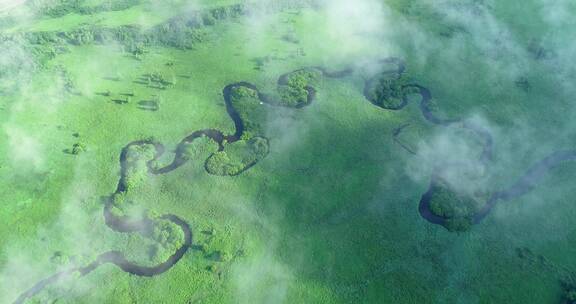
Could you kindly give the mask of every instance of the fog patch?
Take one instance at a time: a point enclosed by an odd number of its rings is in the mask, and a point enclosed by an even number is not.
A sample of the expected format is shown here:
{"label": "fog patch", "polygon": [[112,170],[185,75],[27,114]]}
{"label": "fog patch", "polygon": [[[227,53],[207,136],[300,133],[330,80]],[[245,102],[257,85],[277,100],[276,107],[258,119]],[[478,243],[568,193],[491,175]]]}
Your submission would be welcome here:
{"label": "fog patch", "polygon": [[8,136],[9,154],[9,158],[14,162],[17,167],[31,168],[35,170],[43,170],[45,162],[43,150],[44,148],[40,141],[30,134],[15,126],[9,125],[4,127],[4,133]]}
{"label": "fog patch", "polygon": [[236,301],[239,303],[285,303],[288,291],[292,279],[292,275],[289,268],[277,260],[271,252],[265,252],[250,257],[250,259],[236,264],[232,267],[233,284],[236,290]]}

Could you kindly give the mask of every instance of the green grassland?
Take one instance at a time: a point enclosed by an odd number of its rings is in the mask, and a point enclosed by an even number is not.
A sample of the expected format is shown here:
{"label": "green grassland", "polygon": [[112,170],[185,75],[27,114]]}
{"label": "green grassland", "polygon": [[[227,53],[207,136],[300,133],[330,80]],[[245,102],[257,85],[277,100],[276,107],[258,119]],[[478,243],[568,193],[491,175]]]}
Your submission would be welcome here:
{"label": "green grassland", "polygon": [[[533,11],[541,8],[536,0],[519,7],[511,1],[496,2],[488,11],[505,23],[521,51],[513,52],[490,43],[479,45],[478,38],[428,1],[375,1],[386,5],[386,35],[357,34],[349,44],[342,41],[342,32],[333,33],[330,10],[312,1],[271,1],[263,4],[244,1],[139,1],[124,7],[79,14],[76,6],[32,17],[29,3],[3,15],[0,24],[0,46],[18,48],[20,61],[0,62],[16,70],[0,72],[0,202],[0,303],[10,303],[38,281],[64,269],[89,264],[100,253],[116,249],[140,265],[155,265],[174,251],[172,226],[151,236],[111,231],[101,215],[106,198],[114,193],[120,177],[120,153],[128,143],[149,138],[165,145],[166,153],[154,162],[161,167],[171,162],[180,140],[197,130],[214,129],[233,135],[235,127],[226,110],[223,87],[246,80],[280,104],[262,104],[254,92],[240,92],[234,101],[247,123],[247,136],[217,152],[216,142],[204,137],[187,146],[186,163],[168,174],[148,174],[145,163],[151,151],[140,151],[134,155],[134,186],[118,200],[119,212],[135,216],[178,215],[192,227],[193,244],[181,260],[167,272],[150,278],[131,275],[107,264],[84,276],[74,275],[47,287],[27,303],[563,303],[566,289],[554,267],[542,267],[518,256],[517,248],[528,248],[557,266],[576,270],[573,244],[576,240],[573,222],[576,210],[571,193],[576,164],[568,162],[552,170],[537,188],[525,196],[497,205],[488,217],[465,232],[455,233],[425,221],[418,213],[418,203],[429,184],[433,169],[425,153],[449,128],[426,122],[418,106],[419,98],[398,91],[402,84],[378,80],[398,98],[407,97],[407,107],[388,111],[366,100],[362,90],[378,59],[400,56],[406,63],[406,81],[425,85],[433,94],[435,114],[442,117],[478,117],[489,126],[494,138],[494,157],[489,166],[486,187],[497,190],[513,183],[530,165],[554,151],[573,148],[571,91],[564,84],[574,80],[569,69],[550,59],[533,56],[534,42],[547,35]],[[354,66],[355,72],[340,78],[324,76],[315,70],[291,82],[299,91],[277,85],[279,76],[306,67],[323,67],[332,72]],[[304,82],[313,85],[317,98],[309,105],[298,109]],[[461,134],[448,137],[464,137],[462,156],[478,158],[479,144]],[[201,24],[190,27],[165,26],[182,15],[202,18]],[[237,5],[258,8],[251,12],[219,15],[217,10]],[[477,1],[441,1],[467,12],[479,5]],[[67,1],[83,7],[97,7],[111,1]],[[113,33],[113,42],[94,39],[96,33]],[[166,36],[162,29],[184,31],[183,36]],[[30,40],[40,33],[50,38],[40,44]],[[545,46],[553,50],[563,46],[552,41]],[[395,140],[393,131],[407,124]],[[268,139],[265,148],[253,138]],[[70,38],[75,31],[90,35]],[[243,172],[241,167],[253,162],[254,166]]]}

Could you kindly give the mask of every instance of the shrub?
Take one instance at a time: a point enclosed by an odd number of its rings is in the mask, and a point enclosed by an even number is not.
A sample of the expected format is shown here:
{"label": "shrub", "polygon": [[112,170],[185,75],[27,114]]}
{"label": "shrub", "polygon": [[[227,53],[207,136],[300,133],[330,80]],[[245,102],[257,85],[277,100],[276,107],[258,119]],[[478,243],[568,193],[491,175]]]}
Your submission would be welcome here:
{"label": "shrub", "polygon": [[170,221],[162,219],[155,219],[154,224],[152,238],[159,243],[166,249],[174,251],[183,245],[185,240],[184,233],[180,227],[174,223]]}
{"label": "shrub", "polygon": [[369,101],[378,106],[387,109],[400,109],[405,103],[406,97],[411,91],[406,87],[407,83],[406,78],[400,75],[386,73],[373,78],[366,83],[365,96]]}
{"label": "shrub", "polygon": [[258,98],[258,96],[257,91],[254,90],[250,88],[243,86],[238,86],[233,88],[231,94],[231,98],[234,100],[239,100],[245,98]]}
{"label": "shrub", "polygon": [[309,102],[308,97],[309,93],[307,88],[316,85],[322,74],[319,71],[311,69],[305,69],[303,70],[296,71],[284,76],[284,80],[282,80],[278,89],[280,94],[280,99],[279,104],[284,106],[293,107],[298,107],[306,104]]}
{"label": "shrub", "polygon": [[117,217],[121,217],[126,216],[127,212],[134,204],[134,202],[129,199],[126,193],[127,192],[121,192],[119,193],[115,193],[111,198],[111,205],[110,212],[113,216]]}
{"label": "shrub", "polygon": [[218,148],[218,144],[214,141],[206,136],[201,137],[196,139],[191,143],[183,145],[182,157],[187,160],[188,160],[200,157],[202,155],[212,154],[217,152]]}
{"label": "shrub", "polygon": [[75,143],[72,148],[71,153],[75,155],[77,155],[81,153],[86,151],[86,146],[82,143]]}
{"label": "shrub", "polygon": [[471,228],[472,223],[471,218],[482,208],[483,204],[484,194],[478,194],[478,196],[467,195],[463,193],[459,193],[453,189],[446,183],[442,181],[436,181],[432,189],[432,194],[430,204],[430,209],[432,213],[445,219],[445,227],[451,231],[465,231]]}
{"label": "shrub", "polygon": [[115,207],[122,208],[127,202],[128,201],[125,193],[123,192],[119,193],[115,193],[112,197],[112,203]]}
{"label": "shrub", "polygon": [[44,13],[47,16],[54,18],[61,17],[73,13],[83,15],[87,15],[110,11],[119,11],[127,9],[140,3],[140,0],[122,0],[108,1],[96,6],[88,6],[84,5],[85,0],[62,0],[56,5],[52,5],[48,7],[37,7],[37,9]]}
{"label": "shrub", "polygon": [[[244,128],[245,134],[261,135],[263,132],[261,122],[266,120],[266,107],[263,106],[258,98],[258,94],[255,90],[242,86],[232,88],[231,97],[231,102],[233,107],[235,108],[244,124]],[[247,138],[243,133],[243,139],[249,139],[251,136]]]}
{"label": "shrub", "polygon": [[226,175],[231,176],[236,175],[240,173],[242,169],[242,165],[240,162],[232,160],[225,151],[218,151],[208,158],[206,162],[206,170],[210,173],[215,175],[226,176]]}
{"label": "shrub", "polygon": [[161,100],[158,96],[154,96],[149,100],[142,100],[138,102],[138,108],[144,110],[154,111],[158,111],[160,108],[160,104]]}
{"label": "shrub", "polygon": [[146,80],[147,86],[161,89],[165,89],[168,87],[173,85],[173,82],[166,79],[166,76],[159,72],[154,72],[147,74],[143,75],[143,79]]}
{"label": "shrub", "polygon": [[269,152],[269,143],[267,139],[262,137],[254,137],[248,141],[248,145],[250,150],[248,157],[243,160],[258,161],[266,157]]}
{"label": "shrub", "polygon": [[265,158],[269,151],[269,145],[267,139],[260,137],[254,137],[247,141],[241,140],[232,144],[226,145],[225,150],[217,152],[210,156],[205,163],[206,170],[211,174],[223,176],[231,176],[238,175],[251,166],[255,165],[256,163]]}
{"label": "shrub", "polygon": [[66,254],[60,251],[56,251],[52,256],[50,259],[52,263],[53,263],[60,266],[68,264],[70,260],[70,257]]}
{"label": "shrub", "polygon": [[127,151],[125,169],[124,183],[127,190],[133,189],[141,184],[146,180],[148,172],[148,168],[147,163],[154,158],[155,152],[155,148],[151,145],[139,145],[135,146],[130,146]]}
{"label": "shrub", "polygon": [[[138,59],[145,53],[147,47],[156,46],[173,47],[183,49],[190,49],[195,44],[204,40],[206,34],[203,29],[204,25],[202,15],[210,16],[214,21],[226,18],[232,18],[244,14],[245,10],[243,5],[233,5],[200,11],[176,17],[148,29],[138,25],[124,25],[112,28],[95,25],[83,26],[74,30],[64,31],[13,33],[0,33],[0,41],[24,41],[30,43],[24,48],[35,56],[38,62],[42,64],[60,54],[68,52],[67,45],[102,44],[114,43],[120,45],[127,52],[132,54]],[[84,14],[91,14],[106,11],[114,11],[123,10],[140,3],[140,0],[127,0],[107,1],[97,6],[84,6],[84,0],[61,0],[55,6],[52,2],[48,5],[38,2],[31,2],[30,7],[39,13],[54,17],[60,17],[71,13]]]}
{"label": "shrub", "polygon": [[576,290],[574,289],[570,290],[568,290],[565,292],[565,296],[568,302],[569,303],[571,304],[576,303]]}
{"label": "shrub", "polygon": [[464,232],[470,230],[472,226],[472,221],[470,218],[464,217],[466,218],[460,218],[450,219],[446,220],[444,225],[446,229],[447,229],[451,232]]}

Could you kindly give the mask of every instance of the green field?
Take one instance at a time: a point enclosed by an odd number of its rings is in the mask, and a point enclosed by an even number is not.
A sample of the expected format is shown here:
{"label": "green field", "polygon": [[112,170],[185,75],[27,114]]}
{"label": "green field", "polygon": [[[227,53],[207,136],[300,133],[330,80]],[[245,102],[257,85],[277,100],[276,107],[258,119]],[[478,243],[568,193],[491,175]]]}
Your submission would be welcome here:
{"label": "green field", "polygon": [[[571,64],[576,50],[573,40],[576,5],[569,1],[415,0],[30,0],[18,5],[17,1],[0,2],[0,238],[0,303],[551,303],[576,303],[576,228],[573,180],[576,176],[575,71]],[[430,214],[426,215],[421,200],[430,193]],[[192,243],[186,242],[188,227]]]}

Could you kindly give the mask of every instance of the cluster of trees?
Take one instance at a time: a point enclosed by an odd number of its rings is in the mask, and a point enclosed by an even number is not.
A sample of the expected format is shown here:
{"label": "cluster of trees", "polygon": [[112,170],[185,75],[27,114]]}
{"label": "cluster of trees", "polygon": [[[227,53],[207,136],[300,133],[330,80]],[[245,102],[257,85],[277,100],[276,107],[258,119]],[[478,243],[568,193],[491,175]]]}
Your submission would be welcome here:
{"label": "cluster of trees", "polygon": [[81,153],[86,151],[87,150],[85,144],[79,142],[74,144],[73,145],[72,149],[70,154],[77,155]]}
{"label": "cluster of trees", "polygon": [[553,56],[553,52],[550,50],[545,48],[543,44],[540,40],[534,39],[533,39],[528,43],[527,48],[528,53],[532,55],[532,57],[536,60],[543,60],[548,59]]}
{"label": "cluster of trees", "polygon": [[147,100],[142,100],[138,102],[138,108],[142,110],[154,111],[158,111],[160,107],[161,102],[161,98],[158,96],[154,95],[151,99]]}
{"label": "cluster of trees", "polygon": [[263,135],[263,128],[261,124],[266,118],[266,107],[263,106],[258,96],[258,92],[252,89],[242,86],[240,87],[236,87],[232,90],[231,97],[231,102],[233,106],[237,111],[244,124],[244,132],[243,137],[246,139],[250,138],[256,135]]}
{"label": "cluster of trees", "polygon": [[161,260],[165,260],[165,258],[162,252],[164,252],[168,255],[174,252],[184,244],[185,238],[184,233],[180,227],[174,223],[170,221],[163,219],[158,218],[154,218],[153,223],[153,227],[152,231],[151,238],[157,242],[152,248],[153,253],[152,258],[156,257],[156,259]]}
{"label": "cluster of trees", "polygon": [[62,66],[58,66],[56,71],[62,83],[64,89],[67,93],[79,95],[80,94],[76,88],[76,86],[72,78],[66,69]]}
{"label": "cluster of trees", "polygon": [[523,76],[518,78],[517,78],[515,82],[516,87],[517,87],[527,92],[531,90],[532,87],[530,81],[529,83],[529,79]]}
{"label": "cluster of trees", "polygon": [[204,32],[201,31],[203,23],[202,25],[201,19],[186,17],[176,17],[164,23],[152,28],[149,32],[145,34],[145,41],[151,42],[149,44],[173,47],[181,49],[191,49],[194,44],[201,42],[204,38]]}
{"label": "cluster of trees", "polygon": [[60,251],[56,251],[52,256],[50,259],[52,263],[53,263],[60,266],[65,265],[69,262],[70,257],[66,254],[65,253]]}
{"label": "cluster of trees", "polygon": [[136,145],[134,146],[130,146],[126,154],[125,164],[124,179],[123,178],[124,185],[127,190],[133,189],[140,185],[146,180],[148,173],[148,168],[147,163],[154,158],[156,152],[154,146],[150,145]]}
{"label": "cluster of trees", "polygon": [[226,266],[223,264],[231,261],[237,258],[245,256],[245,252],[243,248],[234,243],[229,241],[231,233],[230,227],[226,226],[217,235],[212,227],[210,230],[203,230],[201,235],[197,239],[196,243],[202,243],[199,247],[202,252],[204,257],[210,264],[205,269],[215,274],[220,275]]}
{"label": "cluster of trees", "polygon": [[440,181],[436,181],[432,187],[432,194],[430,204],[430,210],[436,215],[445,218],[445,227],[451,231],[466,231],[470,229],[472,225],[472,218],[481,208],[484,202],[476,197],[455,191],[446,182]]}
{"label": "cluster of trees", "polygon": [[516,248],[516,253],[518,257],[526,262],[531,266],[535,266],[540,270],[546,270],[552,272],[559,280],[561,284],[563,292],[562,303],[567,304],[576,304],[576,273],[567,268],[555,264],[542,255],[535,254],[531,249],[524,247]]}
{"label": "cluster of trees", "polygon": [[308,101],[308,92],[307,87],[312,87],[318,82],[321,77],[321,73],[317,70],[313,69],[305,69],[297,71],[285,76],[285,81],[282,81],[278,89],[280,94],[280,104],[284,106],[297,107],[307,103]]}
{"label": "cluster of trees", "polygon": [[[243,5],[239,4],[199,11],[183,16],[175,17],[149,29],[145,29],[137,25],[127,25],[111,28],[93,25],[85,26],[69,31],[54,31],[18,33],[6,33],[0,34],[0,41],[26,42],[26,48],[38,58],[40,63],[50,60],[60,54],[68,52],[68,45],[104,44],[117,43],[122,46],[125,51],[131,53],[137,58],[147,52],[147,48],[156,46],[171,47],[183,49],[190,49],[197,43],[204,40],[205,34],[203,27],[211,25],[222,19],[231,18],[244,14],[246,10]],[[59,4],[48,9],[42,9],[42,1],[31,1],[31,6],[55,16],[60,16],[70,13],[77,13],[84,14],[107,10],[121,10],[137,4],[140,0],[130,0],[110,1],[95,7],[83,7],[84,0],[62,0]]]}
{"label": "cluster of trees", "polygon": [[106,1],[96,6],[91,6],[85,5],[86,0],[59,0],[55,5],[51,3],[46,5],[37,1],[31,1],[34,3],[28,4],[45,15],[54,18],[61,17],[72,13],[84,15],[96,14],[97,13],[109,11],[119,11],[124,10],[139,4],[141,0],[122,0]]}
{"label": "cluster of trees", "polygon": [[[238,4],[199,11],[187,15],[173,18],[163,23],[146,30],[137,25],[127,25],[111,28],[96,26],[86,26],[72,30],[59,32],[54,31],[48,32],[0,33],[0,43],[9,43],[21,45],[34,56],[36,63],[41,65],[61,54],[69,52],[68,45],[74,45],[118,43],[127,52],[132,54],[138,59],[147,52],[147,47],[161,46],[188,49],[205,38],[203,27],[215,24],[219,20],[235,17],[247,13],[244,5]],[[84,0],[60,0],[55,7],[52,3],[48,8],[43,0],[32,0],[27,3],[31,8],[48,14],[52,16],[60,16],[72,13],[85,14],[111,10],[122,10],[139,3],[139,0],[130,0],[108,1],[100,5],[91,7],[84,6]],[[6,74],[5,69],[0,74]]]}
{"label": "cluster of trees", "polygon": [[566,300],[567,304],[576,304],[576,287],[573,289],[565,290],[564,296]]}
{"label": "cluster of trees", "polygon": [[151,72],[153,73],[145,74],[143,77],[148,86],[160,89],[166,89],[166,88],[174,85],[174,81],[168,81],[164,75],[162,73],[158,72]]}
{"label": "cluster of trees", "polygon": [[222,176],[233,176],[237,175],[264,158],[265,158],[269,151],[269,144],[267,139],[262,137],[254,137],[248,140],[241,140],[232,144],[226,144],[224,151],[220,151],[216,152],[209,157],[206,162],[205,165],[206,170],[211,174]]}
{"label": "cluster of trees", "polygon": [[187,160],[195,159],[203,155],[207,156],[214,153],[218,151],[218,144],[207,136],[203,136],[196,139],[191,143],[187,144],[183,147],[182,157]]}
{"label": "cluster of trees", "polygon": [[405,76],[396,74],[384,73],[373,78],[367,82],[365,90],[366,98],[374,104],[385,109],[398,109],[405,103],[405,99],[407,95],[415,92],[415,88],[408,87],[408,80]]}
{"label": "cluster of trees", "polygon": [[239,86],[234,88],[231,93],[231,96],[233,100],[241,100],[245,98],[258,98],[258,94],[257,91],[247,87],[243,86]]}
{"label": "cluster of trees", "polygon": [[12,34],[4,33],[0,33],[0,44],[9,43],[15,45],[17,45],[27,52],[33,55],[35,64],[43,65],[46,62],[56,57],[57,55],[65,53],[69,51],[66,45],[66,41],[59,36],[58,36],[56,32],[28,32],[24,33]]}
{"label": "cluster of trees", "polygon": [[266,64],[267,64],[272,61],[273,57],[269,55],[265,56],[259,57],[255,57],[254,59],[251,60],[254,62],[256,71],[257,70],[262,70]]}
{"label": "cluster of trees", "polygon": [[114,217],[121,217],[137,223],[142,223],[142,228],[137,230],[141,235],[153,241],[148,250],[148,256],[151,262],[156,264],[164,261],[184,244],[185,240],[185,235],[181,227],[169,220],[164,218],[155,211],[147,210],[137,209],[134,202],[130,197],[131,191],[138,191],[138,187],[142,185],[148,174],[148,162],[154,158],[156,150],[152,143],[155,141],[151,138],[143,140],[149,144],[132,145],[123,152],[123,175],[121,181],[124,187],[124,191],[115,193],[111,198],[111,206],[110,211]]}
{"label": "cluster of trees", "polygon": [[215,25],[217,21],[228,19],[243,15],[247,12],[243,4],[236,4],[234,5],[224,6],[202,11],[197,11],[187,15],[175,17],[164,23],[154,27],[147,33],[147,40],[156,45],[166,46],[184,49],[191,49],[195,43],[201,42],[204,38],[204,33],[200,30],[205,26]]}
{"label": "cluster of trees", "polygon": [[[93,43],[105,43],[114,41],[122,43],[130,52],[142,52],[143,47],[152,45],[163,46],[167,46],[179,48],[191,48],[194,43],[202,41],[203,35],[200,29],[204,26],[214,24],[216,20],[226,19],[244,14],[245,10],[243,5],[233,5],[229,6],[216,8],[204,11],[200,11],[184,16],[178,16],[171,19],[148,30],[143,30],[139,25],[127,25],[114,28],[98,27],[99,26],[84,27],[74,30],[66,32],[54,32],[32,33],[27,35],[36,36],[42,36],[38,38],[34,37],[30,40],[37,42],[56,42],[60,41],[57,37],[64,39],[67,43],[78,45]],[[115,8],[123,7],[120,2],[111,6]],[[124,2],[132,2],[138,0],[124,0]]]}
{"label": "cluster of trees", "polygon": [[564,303],[569,304],[576,304],[576,275],[574,272],[568,271],[566,273],[562,274],[560,279],[563,291],[563,297]]}
{"label": "cluster of trees", "polygon": [[125,51],[134,55],[139,56],[145,53],[148,46],[164,46],[185,49],[191,48],[194,44],[202,41],[204,36],[201,28],[197,27],[190,27],[173,20],[146,30],[137,25],[125,25],[113,28],[97,26],[85,26],[73,30],[60,32],[35,32],[24,34],[24,38],[32,45],[52,46],[56,51],[61,50],[66,50],[66,44],[73,45],[102,44],[119,43]]}
{"label": "cluster of trees", "polygon": [[60,17],[78,11],[82,6],[85,0],[62,0],[50,2],[45,1],[33,0],[28,3],[28,6],[34,10],[42,13],[47,16],[52,17]]}
{"label": "cluster of trees", "polygon": [[232,176],[237,175],[243,171],[244,165],[241,160],[234,157],[230,157],[226,151],[218,151],[208,158],[206,162],[206,170],[211,174],[222,176]]}
{"label": "cluster of trees", "polygon": [[462,217],[464,218],[457,218],[447,219],[444,224],[445,228],[452,232],[464,232],[470,230],[472,227],[472,222],[471,218],[467,217]]}
{"label": "cluster of trees", "polygon": [[127,104],[131,102],[131,96],[123,96],[123,97],[116,99],[112,100],[116,103],[119,104]]}
{"label": "cluster of trees", "polygon": [[151,211],[140,210],[136,212],[134,201],[130,199],[127,192],[113,194],[111,213],[116,217],[127,218],[135,223],[142,221],[142,226],[138,233],[154,242],[148,247],[148,257],[152,263],[157,264],[164,261],[184,244],[185,240],[184,231],[176,224],[166,219],[163,219],[157,212]]}

